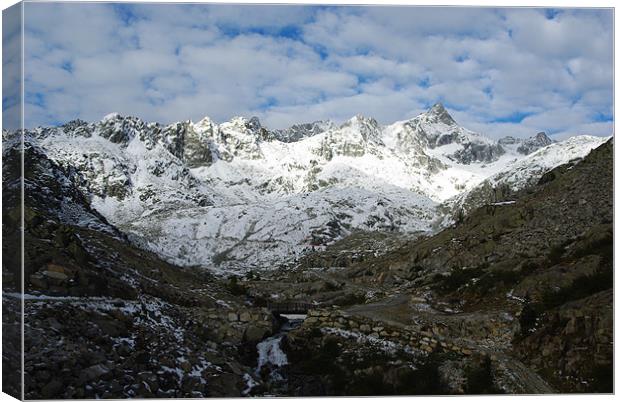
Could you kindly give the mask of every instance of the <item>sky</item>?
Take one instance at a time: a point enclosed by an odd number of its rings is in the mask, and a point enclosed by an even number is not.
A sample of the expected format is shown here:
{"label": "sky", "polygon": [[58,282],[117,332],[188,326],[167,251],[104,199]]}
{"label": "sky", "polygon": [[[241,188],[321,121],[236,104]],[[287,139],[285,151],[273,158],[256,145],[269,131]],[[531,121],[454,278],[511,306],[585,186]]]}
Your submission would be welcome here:
{"label": "sky", "polygon": [[[357,114],[373,117],[383,124],[414,117],[441,101],[460,125],[495,138],[511,135],[526,138],[542,130],[559,139],[578,134],[609,135],[613,134],[613,17],[611,9],[474,8],[453,7],[253,5],[110,3],[25,3],[24,33],[25,119],[27,127],[59,124],[78,118],[93,122],[114,111],[162,123],[191,119],[196,122],[205,116],[222,123],[235,116],[257,116],[267,128],[283,128],[295,123],[329,119],[340,123]],[[5,83],[3,102],[5,114],[16,106]],[[5,67],[14,57],[5,57]]]}

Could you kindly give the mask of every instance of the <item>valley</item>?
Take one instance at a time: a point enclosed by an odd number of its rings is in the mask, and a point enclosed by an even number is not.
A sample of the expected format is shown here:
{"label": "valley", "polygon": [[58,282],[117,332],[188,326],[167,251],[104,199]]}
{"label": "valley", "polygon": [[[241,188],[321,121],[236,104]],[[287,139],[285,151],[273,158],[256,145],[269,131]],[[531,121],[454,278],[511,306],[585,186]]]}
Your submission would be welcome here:
{"label": "valley", "polygon": [[[10,333],[19,327],[20,292],[24,291],[26,398],[71,398],[283,396],[612,392],[613,343],[613,138],[579,136],[555,143],[542,132],[526,140],[508,138],[494,140],[459,126],[440,103],[410,120],[381,127],[373,118],[357,116],[342,124],[318,122],[270,131],[256,119],[237,118],[219,125],[207,119],[164,126],[114,114],[94,123],[76,121],[60,126],[25,131],[23,150],[19,135],[3,131],[3,331]],[[20,156],[24,153],[24,289],[18,248],[20,228]],[[279,311],[275,306],[295,306],[302,311]]]}

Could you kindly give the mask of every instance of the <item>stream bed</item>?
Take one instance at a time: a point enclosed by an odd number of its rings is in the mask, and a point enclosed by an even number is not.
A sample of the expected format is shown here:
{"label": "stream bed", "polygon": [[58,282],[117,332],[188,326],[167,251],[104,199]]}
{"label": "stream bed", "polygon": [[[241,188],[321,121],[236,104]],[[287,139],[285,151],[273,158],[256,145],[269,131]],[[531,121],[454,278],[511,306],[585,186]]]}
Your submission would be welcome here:
{"label": "stream bed", "polygon": [[300,326],[306,317],[306,315],[299,315],[282,315],[286,320],[282,325],[277,333],[257,344],[258,357],[255,372],[256,376],[262,379],[265,389],[264,393],[253,394],[249,388],[248,393],[257,396],[265,396],[284,395],[288,389],[288,378],[287,373],[288,359],[286,354],[282,348],[282,341],[291,330]]}

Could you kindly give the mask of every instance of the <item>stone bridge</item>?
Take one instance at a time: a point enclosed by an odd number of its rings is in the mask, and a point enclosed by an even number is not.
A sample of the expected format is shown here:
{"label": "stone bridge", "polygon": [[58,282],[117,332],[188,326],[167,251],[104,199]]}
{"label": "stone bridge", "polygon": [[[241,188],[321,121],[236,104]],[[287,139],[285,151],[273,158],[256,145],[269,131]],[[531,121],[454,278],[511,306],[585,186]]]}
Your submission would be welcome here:
{"label": "stone bridge", "polygon": [[269,310],[275,315],[286,314],[307,314],[310,309],[318,307],[312,303],[302,302],[282,302],[280,303],[268,303],[267,308]]}

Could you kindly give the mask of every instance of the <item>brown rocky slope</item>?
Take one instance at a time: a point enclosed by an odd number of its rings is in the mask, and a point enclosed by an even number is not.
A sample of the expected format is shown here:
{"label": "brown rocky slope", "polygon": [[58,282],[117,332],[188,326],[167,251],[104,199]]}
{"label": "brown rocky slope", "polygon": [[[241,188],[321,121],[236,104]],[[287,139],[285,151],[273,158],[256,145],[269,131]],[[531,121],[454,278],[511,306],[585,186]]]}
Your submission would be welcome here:
{"label": "brown rocky slope", "polygon": [[[479,317],[479,324],[467,324],[473,332],[491,317],[515,317],[509,345],[497,345],[541,375],[551,385],[561,392],[611,392],[613,343],[613,138],[579,162],[561,166],[545,174],[536,185],[523,190],[500,202],[479,208],[468,215],[460,222],[434,236],[420,239],[390,252],[347,268],[347,279],[358,284],[380,284],[394,294],[407,294],[451,315],[453,321],[460,316]],[[488,332],[485,337],[492,340],[495,335]]]}

